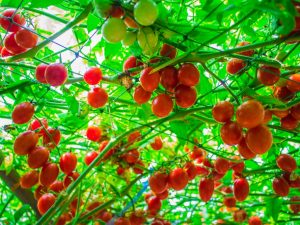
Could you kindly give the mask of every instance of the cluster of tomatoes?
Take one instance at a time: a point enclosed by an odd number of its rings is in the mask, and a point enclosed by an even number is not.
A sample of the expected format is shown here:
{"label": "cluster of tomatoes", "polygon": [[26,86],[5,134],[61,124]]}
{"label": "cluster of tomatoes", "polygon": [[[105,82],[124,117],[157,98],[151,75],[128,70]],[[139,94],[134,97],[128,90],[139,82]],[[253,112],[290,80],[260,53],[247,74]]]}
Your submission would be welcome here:
{"label": "cluster of tomatoes", "polygon": [[114,43],[122,41],[124,46],[130,46],[136,41],[136,39],[144,54],[149,55],[153,54],[158,44],[158,34],[155,30],[150,27],[155,22],[158,17],[158,8],[156,3],[152,0],[140,0],[134,5],[133,16],[125,11],[120,5],[113,5],[109,2],[101,1],[94,1],[94,5],[97,13],[102,17],[107,18],[102,27],[101,32],[104,38],[107,42]]}
{"label": "cluster of tomatoes", "polygon": [[1,57],[6,57],[16,55],[22,53],[31,48],[35,47],[38,41],[38,37],[33,31],[28,28],[22,28],[25,24],[26,23],[25,18],[16,12],[16,10],[12,9],[7,9],[2,13],[2,17],[0,19],[0,24],[8,33],[3,42],[4,46],[1,50]]}
{"label": "cluster of tomatoes", "polygon": [[[77,163],[77,159],[76,155],[70,152],[65,153],[60,157],[59,166],[54,162],[51,161],[50,154],[51,150],[57,147],[61,138],[60,130],[49,127],[46,119],[35,119],[30,124],[27,131],[24,132],[17,136],[14,142],[14,152],[18,155],[23,156],[27,156],[27,160],[28,166],[31,170],[23,175],[20,179],[20,187],[28,189],[38,184],[39,185],[36,189],[34,195],[38,202],[37,204],[39,212],[42,214],[46,213],[49,208],[55,203],[57,194],[64,190],[75,180],[79,177],[79,173],[75,171]],[[31,120],[34,114],[34,107],[32,103],[24,102],[15,107],[12,113],[12,119],[15,124],[26,124]],[[59,173],[60,169],[65,175],[63,181],[58,180]]]}
{"label": "cluster of tomatoes", "polygon": [[[220,131],[220,135],[224,143],[228,145],[238,145],[238,151],[244,158],[249,159],[254,158],[258,154],[263,154],[271,148],[273,140],[272,134],[269,129],[265,124],[271,119],[268,114],[265,114],[264,108],[260,102],[255,100],[248,100],[239,106],[236,111],[236,121],[231,121],[234,114],[234,106],[230,102],[226,101],[222,101],[218,103],[213,107],[212,112],[213,118],[218,122],[223,124]],[[244,137],[243,133],[243,128],[248,129]]]}
{"label": "cluster of tomatoes", "polygon": [[35,72],[35,76],[36,78],[40,83],[49,84],[54,87],[60,86],[64,84],[66,81],[68,77],[68,71],[64,65],[60,63],[56,63],[48,65],[46,64],[42,64],[38,65]]}
{"label": "cluster of tomatoes", "polygon": [[[140,84],[135,88],[133,96],[136,103],[141,104],[147,103],[150,99],[154,91],[158,91],[158,95],[152,100],[152,112],[159,117],[166,117],[172,112],[174,105],[172,98],[174,98],[177,105],[182,108],[189,108],[195,104],[197,96],[197,92],[194,86],[195,86],[199,83],[200,75],[198,70],[192,63],[185,63],[180,65],[178,69],[174,66],[169,66],[164,68],[157,72],[152,72],[153,68],[150,66],[146,66],[146,68],[141,71],[139,81],[140,79]],[[143,63],[134,56],[130,56],[124,63],[123,67],[124,71],[130,73],[131,77],[139,74],[136,72],[128,72],[132,69],[143,66]],[[161,57],[164,57],[172,59],[176,57],[176,48],[165,43],[161,48],[160,53]],[[158,58],[150,59],[150,63],[156,63],[161,60]],[[166,93],[159,93],[164,91],[160,89],[160,83]]]}
{"label": "cluster of tomatoes", "polygon": [[[104,88],[103,88],[96,86],[95,86],[88,92],[87,99],[88,104],[94,108],[99,108],[105,106],[105,105],[108,101],[108,95]],[[90,85],[95,85],[99,84],[102,79],[102,72],[100,68],[95,67],[91,67],[85,72],[83,77],[85,82]]]}
{"label": "cluster of tomatoes", "polygon": [[[275,193],[279,196],[283,197],[288,196],[290,188],[300,188],[300,177],[292,172],[297,169],[297,164],[295,159],[291,156],[287,154],[282,154],[277,157],[276,162],[277,166],[284,172],[280,177],[276,177],[273,181],[272,186]],[[296,214],[297,213],[295,209],[295,211],[293,210]]]}
{"label": "cluster of tomatoes", "polygon": [[[247,218],[247,214],[243,215],[244,210],[236,210],[236,201],[244,201],[247,197],[250,190],[248,182],[242,175],[242,172],[245,166],[244,161],[229,161],[222,158],[218,158],[212,163],[206,156],[206,152],[202,149],[196,146],[191,151],[187,148],[184,150],[190,154],[189,155],[190,161],[186,162],[183,168],[176,168],[171,171],[167,172],[167,169],[161,169],[149,177],[149,184],[151,191],[145,195],[145,199],[148,206],[148,214],[155,216],[160,209],[162,204],[161,201],[168,198],[168,194],[170,189],[177,191],[182,190],[185,188],[189,181],[193,180],[198,176],[202,177],[199,183],[199,195],[202,201],[206,202],[210,200],[215,190],[220,189],[224,196],[224,205],[228,208],[232,209],[233,213],[233,217],[236,222],[242,222]],[[231,187],[220,185],[222,184],[219,180],[223,178],[230,168],[234,171],[233,175],[234,183],[233,190]],[[253,222],[261,222],[257,224],[263,224],[258,216],[253,216],[249,218],[249,224],[253,225],[257,223]]]}
{"label": "cluster of tomatoes", "polygon": [[[118,165],[117,170],[117,174],[121,176],[125,176],[125,174],[131,168],[135,174],[142,174],[145,166],[143,162],[140,158],[140,153],[137,148],[131,147],[135,142],[140,141],[142,137],[140,131],[135,131],[130,134],[127,138],[127,142],[122,152],[118,151],[120,150],[121,145],[118,145],[111,149],[106,153],[102,159],[102,161],[111,160],[112,164]],[[100,127],[94,126],[89,126],[86,132],[86,136],[88,140],[95,142],[100,142],[99,147],[99,151],[92,151],[86,154],[84,161],[87,165],[91,164],[96,158],[99,154],[105,148],[108,143],[108,140],[101,141],[102,137],[102,131]],[[127,216],[121,217],[116,219],[114,224],[121,224],[142,225],[146,221],[145,210],[136,210]],[[160,204],[160,200],[156,199],[150,199],[151,196],[149,196],[147,216],[152,219],[155,215],[156,216],[157,211],[153,211],[153,207],[158,209],[156,204]],[[163,148],[163,144],[161,138],[158,135],[150,145],[152,149],[157,151]],[[160,218],[155,218],[151,224],[169,224],[168,222]],[[177,181],[180,180],[180,174],[177,174]],[[164,192],[165,198],[168,196],[168,192]],[[160,199],[162,199],[164,195],[160,195]],[[107,223],[109,221],[103,220]],[[176,187],[176,182],[174,180],[175,184]]]}

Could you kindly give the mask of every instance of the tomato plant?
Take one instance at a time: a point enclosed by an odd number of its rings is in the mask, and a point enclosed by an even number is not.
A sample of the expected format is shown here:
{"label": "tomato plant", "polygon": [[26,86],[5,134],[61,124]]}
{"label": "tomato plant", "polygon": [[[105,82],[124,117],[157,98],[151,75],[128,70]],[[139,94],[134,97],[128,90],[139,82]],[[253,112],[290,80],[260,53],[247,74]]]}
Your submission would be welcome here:
{"label": "tomato plant", "polygon": [[71,0],[67,1],[3,0],[0,4],[0,102],[0,224],[79,224],[84,225],[101,224],[156,225],[179,224],[282,224],[293,225],[299,223],[300,179],[299,161],[300,81],[299,51],[300,35],[300,0],[249,1],[239,0],[160,1],[156,0]]}

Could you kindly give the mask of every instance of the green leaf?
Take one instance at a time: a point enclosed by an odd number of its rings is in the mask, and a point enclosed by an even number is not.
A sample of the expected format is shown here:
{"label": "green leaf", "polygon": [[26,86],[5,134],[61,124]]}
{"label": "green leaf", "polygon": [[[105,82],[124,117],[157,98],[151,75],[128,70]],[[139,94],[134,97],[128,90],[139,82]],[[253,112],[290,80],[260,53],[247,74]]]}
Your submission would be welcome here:
{"label": "green leaf", "polygon": [[27,204],[23,204],[25,205],[21,205],[23,206],[15,212],[14,215],[15,222],[17,223],[21,217],[22,217],[25,212],[30,210],[32,208]]}
{"label": "green leaf", "polygon": [[276,222],[278,218],[278,216],[282,206],[282,200],[283,199],[275,197],[277,198],[267,198],[265,199],[266,205],[266,216],[273,218],[274,221]]}
{"label": "green leaf", "polygon": [[2,7],[11,7],[15,8],[19,7],[21,2],[22,2],[23,6],[24,5],[30,1],[28,0],[23,0],[25,1],[19,0],[3,0],[1,4]]}
{"label": "green leaf", "polygon": [[70,112],[74,115],[79,113],[79,103],[74,96],[67,96],[66,99],[66,101],[69,107]]}
{"label": "green leaf", "polygon": [[32,2],[31,0],[31,3],[30,7],[37,8],[45,8],[52,5],[57,5],[62,2],[60,1],[62,0],[33,0]]}
{"label": "green leaf", "polygon": [[100,18],[91,13],[90,13],[87,19],[87,26],[88,32],[90,32],[98,27],[101,21]]}
{"label": "green leaf", "polygon": [[187,125],[185,121],[173,121],[171,122],[170,123],[170,128],[172,132],[174,132],[179,140],[179,142],[183,142],[182,139],[186,139],[188,134],[188,129],[185,129]]}

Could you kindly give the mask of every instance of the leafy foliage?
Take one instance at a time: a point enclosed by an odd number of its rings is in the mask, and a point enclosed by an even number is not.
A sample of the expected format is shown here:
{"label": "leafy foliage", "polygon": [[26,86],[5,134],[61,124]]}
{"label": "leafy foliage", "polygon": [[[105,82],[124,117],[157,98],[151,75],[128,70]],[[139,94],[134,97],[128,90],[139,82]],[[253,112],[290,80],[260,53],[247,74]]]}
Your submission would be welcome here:
{"label": "leafy foliage", "polygon": [[[137,42],[127,48],[120,43],[109,43],[101,36],[101,28],[107,19],[100,16],[96,6],[101,7],[111,1],[67,0],[62,1],[54,0],[2,0],[1,11],[7,7],[14,8],[26,18],[27,25],[39,35],[39,43],[47,43],[36,51],[23,52],[24,57],[16,56],[0,59],[0,154],[1,170],[8,174],[14,169],[22,176],[28,169],[26,157],[17,156],[13,150],[13,144],[16,137],[28,128],[28,124],[22,125],[14,124],[11,119],[11,113],[16,105],[26,101],[35,104],[35,118],[47,118],[49,126],[59,129],[62,135],[60,144],[51,151],[51,162],[59,163],[61,154],[71,151],[76,154],[78,160],[77,169],[83,179],[59,195],[64,207],[56,207],[53,215],[46,215],[41,218],[56,221],[59,216],[68,210],[68,204],[75,198],[83,200],[83,204],[70,224],[85,222],[89,224],[98,224],[84,215],[90,202],[99,201],[117,217],[129,214],[136,209],[148,209],[143,196],[149,189],[147,180],[156,170],[169,171],[177,167],[183,167],[190,159],[186,150],[198,146],[205,150],[208,159],[212,161],[219,157],[232,161],[234,156],[239,155],[236,146],[225,145],[220,137],[220,125],[212,118],[212,107],[221,100],[231,101],[236,109],[248,97],[259,100],[266,109],[285,109],[300,103],[299,91],[291,102],[284,102],[275,97],[272,88],[261,85],[257,79],[256,72],[261,63],[281,68],[281,81],[285,83],[289,75],[299,71],[299,43],[288,44],[281,37],[291,33],[295,26],[295,16],[299,16],[291,0],[252,1],[238,0],[219,1],[215,0],[156,1],[159,9],[159,17],[151,27],[158,35],[158,43],[153,54],[145,54]],[[209,202],[205,203],[200,200],[198,187],[200,179],[199,175],[181,191],[170,190],[168,199],[163,201],[162,207],[158,215],[174,224],[215,224],[218,219],[222,219],[225,224],[236,224],[233,220],[232,212],[240,208],[245,210],[249,217],[257,214],[265,224],[297,224],[300,218],[289,209],[290,197],[299,195],[299,188],[292,188],[288,197],[277,197],[272,190],[273,177],[282,175],[282,171],[276,166],[276,158],[281,153],[291,154],[298,163],[300,158],[298,152],[300,140],[299,129],[289,130],[280,127],[280,120],[274,117],[268,125],[273,135],[273,146],[268,152],[253,159],[245,160],[245,169],[242,173],[250,183],[250,194],[245,201],[237,203],[237,207],[233,209],[226,208],[223,203],[224,193],[220,190],[224,186],[233,186],[232,169],[220,180],[221,184]],[[161,84],[147,104],[138,105],[133,99],[134,88],[139,84],[139,75],[131,77],[128,85],[128,74],[123,72],[123,62],[131,55],[148,64],[150,59],[159,56],[159,50],[164,42],[177,48],[177,57],[171,60],[163,57],[161,62],[149,64],[158,70],[172,64],[177,65],[184,62],[194,62],[200,73],[200,82],[196,85],[197,101],[191,108],[185,109],[175,106],[170,116],[160,119],[151,112],[151,102],[155,95],[165,92]],[[14,192],[1,179],[0,224],[33,224],[39,220],[33,209],[19,199],[12,196]],[[91,124],[102,128],[102,140],[110,140],[110,144],[117,146],[118,151],[111,159],[88,167],[83,158],[92,150],[98,151],[100,143],[91,141],[86,138],[86,130]],[[87,94],[91,87],[83,81],[83,74],[89,68],[96,66],[102,69],[104,78],[100,85],[108,92],[109,100],[105,107],[97,109],[92,108],[87,102]],[[56,63],[64,63],[68,70],[68,81],[60,87],[53,87],[38,82],[35,78],[35,69],[41,63]],[[135,174],[128,168],[121,176],[116,173],[120,166],[128,166],[119,159],[128,150],[127,135],[139,129],[142,135],[141,140],[132,144],[129,149],[138,149],[144,165],[139,167],[144,171],[142,175]],[[232,58],[241,58],[247,62],[246,72],[236,76],[229,75],[226,70],[226,63]],[[239,55],[236,46],[243,40],[251,43],[248,50],[255,49],[256,54],[250,57]],[[114,1],[115,4],[122,6],[126,15],[132,16],[135,1]],[[154,151],[150,145],[157,135],[163,139],[163,148],[159,151]],[[0,27],[1,41],[8,34]],[[84,17],[71,26],[69,22],[75,20],[80,16]],[[294,177],[299,175],[299,168],[293,172]],[[281,54],[286,56],[283,61],[278,58]],[[64,175],[60,174],[58,179],[63,181]],[[136,34],[138,29],[128,28]],[[52,34],[59,34],[54,40]]]}

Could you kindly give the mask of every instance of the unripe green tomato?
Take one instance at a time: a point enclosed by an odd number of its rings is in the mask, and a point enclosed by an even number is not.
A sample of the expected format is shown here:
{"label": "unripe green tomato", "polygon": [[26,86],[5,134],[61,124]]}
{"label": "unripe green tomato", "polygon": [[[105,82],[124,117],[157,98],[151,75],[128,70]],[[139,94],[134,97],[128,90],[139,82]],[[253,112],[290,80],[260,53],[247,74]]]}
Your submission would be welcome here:
{"label": "unripe green tomato", "polygon": [[141,28],[138,32],[137,37],[138,43],[142,50],[145,55],[153,55],[157,49],[158,45],[158,32],[149,27],[144,27],[146,28]]}
{"label": "unripe green tomato", "polygon": [[162,33],[163,37],[167,39],[169,39],[175,35],[176,33],[172,31],[165,29],[167,30],[163,30]]}
{"label": "unripe green tomato", "polygon": [[105,18],[109,16],[112,6],[111,1],[109,0],[93,0],[93,4],[95,9],[95,11],[98,15],[99,16],[103,18]]}
{"label": "unripe green tomato", "polygon": [[132,45],[136,40],[136,36],[137,36],[135,32],[127,31],[126,34],[125,38],[122,40],[122,43],[123,45],[128,47]]}
{"label": "unripe green tomato", "polygon": [[107,42],[114,43],[118,42],[124,39],[126,35],[126,26],[123,21],[123,20],[116,18],[110,18],[103,24],[102,29],[102,34],[104,38]]}
{"label": "unripe green tomato", "polygon": [[140,0],[139,2],[135,4],[134,9],[134,17],[136,21],[140,24],[144,26],[149,26],[153,24],[156,20],[158,17],[158,8],[156,3],[152,0]]}

